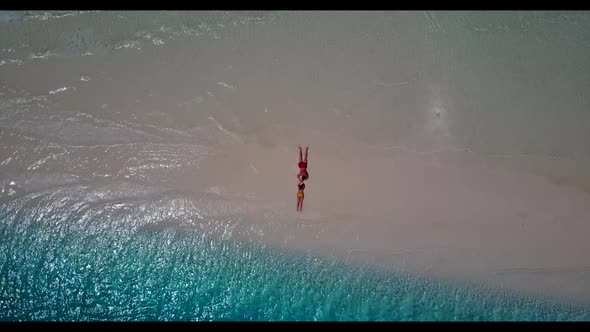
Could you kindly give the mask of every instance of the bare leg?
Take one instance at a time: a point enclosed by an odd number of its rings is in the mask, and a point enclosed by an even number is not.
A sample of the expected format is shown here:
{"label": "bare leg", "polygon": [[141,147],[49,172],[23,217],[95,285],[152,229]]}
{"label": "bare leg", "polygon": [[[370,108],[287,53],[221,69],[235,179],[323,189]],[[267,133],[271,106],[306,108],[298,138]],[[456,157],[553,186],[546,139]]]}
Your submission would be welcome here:
{"label": "bare leg", "polygon": [[306,162],[307,164],[308,158],[308,151],[309,147],[306,147],[305,152],[305,157],[304,162]]}
{"label": "bare leg", "polygon": [[302,153],[302,149],[303,148],[299,147],[299,162],[302,162],[303,160]]}

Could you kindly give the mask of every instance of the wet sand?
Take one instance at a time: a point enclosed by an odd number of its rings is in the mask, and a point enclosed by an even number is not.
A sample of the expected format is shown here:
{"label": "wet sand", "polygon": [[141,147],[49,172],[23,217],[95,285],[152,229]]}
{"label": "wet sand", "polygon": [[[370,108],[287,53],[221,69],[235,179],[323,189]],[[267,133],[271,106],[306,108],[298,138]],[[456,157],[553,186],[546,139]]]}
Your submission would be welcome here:
{"label": "wet sand", "polygon": [[408,152],[378,151],[361,159],[351,148],[350,155],[330,153],[328,146],[310,149],[309,176],[303,214],[296,213],[296,146],[277,148],[265,148],[252,144],[236,144],[204,164],[201,170],[210,175],[206,180],[197,176],[181,185],[188,189],[204,186],[224,188],[225,192],[254,192],[252,205],[273,211],[273,218],[253,218],[243,221],[259,225],[263,231],[257,240],[274,246],[312,252],[353,262],[418,273],[441,278],[468,282],[536,295],[584,303],[590,302],[590,268],[587,257],[590,245],[586,239],[590,228],[584,216],[590,215],[590,195],[579,188],[557,184],[549,178],[508,168],[467,152],[447,152],[435,154],[419,154]]}

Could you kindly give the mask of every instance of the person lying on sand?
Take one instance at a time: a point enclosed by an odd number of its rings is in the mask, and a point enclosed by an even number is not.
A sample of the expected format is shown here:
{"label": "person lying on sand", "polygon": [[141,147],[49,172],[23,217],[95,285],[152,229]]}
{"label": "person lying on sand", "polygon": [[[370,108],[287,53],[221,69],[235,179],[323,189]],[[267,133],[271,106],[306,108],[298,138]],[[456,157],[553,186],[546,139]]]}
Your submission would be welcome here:
{"label": "person lying on sand", "polygon": [[300,181],[301,182],[306,180],[309,179],[309,174],[307,170],[308,152],[309,147],[306,147],[305,152],[305,158],[303,158],[302,149],[303,148],[299,147],[299,161],[298,166],[300,170],[299,174],[297,176]]}
{"label": "person lying on sand", "polygon": [[304,193],[305,185],[302,181],[298,184],[297,201],[297,211],[300,212],[302,211],[303,202],[304,198]]}

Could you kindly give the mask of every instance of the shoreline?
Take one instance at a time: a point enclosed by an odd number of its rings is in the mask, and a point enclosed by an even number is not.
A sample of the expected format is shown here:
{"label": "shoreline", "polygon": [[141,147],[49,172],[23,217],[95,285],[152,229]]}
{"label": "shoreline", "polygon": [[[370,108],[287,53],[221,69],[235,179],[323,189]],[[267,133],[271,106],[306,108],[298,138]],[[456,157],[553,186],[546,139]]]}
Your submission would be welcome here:
{"label": "shoreline", "polygon": [[[590,251],[585,237],[590,227],[583,222],[583,216],[590,214],[590,195],[574,187],[558,185],[537,175],[511,171],[501,167],[484,167],[476,158],[440,160],[435,164],[423,156],[398,155],[394,158],[342,161],[341,157],[315,156],[310,149],[310,175],[303,212],[299,217],[295,211],[295,190],[288,191],[290,182],[295,189],[295,174],[292,179],[282,171],[291,169],[289,152],[282,149],[262,149],[254,145],[238,144],[234,152],[224,149],[223,157],[209,159],[200,171],[210,175],[208,181],[199,181],[199,186],[216,184],[229,192],[254,192],[253,209],[269,212],[257,217],[251,216],[244,223],[260,228],[255,240],[265,245],[296,250],[309,250],[323,256],[331,256],[354,262],[367,263],[384,268],[424,274],[434,277],[514,290],[525,294],[551,297],[580,304],[590,304],[590,266],[585,254]],[[354,169],[372,170],[355,174],[357,178],[349,184],[356,189],[351,193],[337,183]],[[256,159],[257,176],[248,166]],[[189,181],[182,186],[198,185]]]}

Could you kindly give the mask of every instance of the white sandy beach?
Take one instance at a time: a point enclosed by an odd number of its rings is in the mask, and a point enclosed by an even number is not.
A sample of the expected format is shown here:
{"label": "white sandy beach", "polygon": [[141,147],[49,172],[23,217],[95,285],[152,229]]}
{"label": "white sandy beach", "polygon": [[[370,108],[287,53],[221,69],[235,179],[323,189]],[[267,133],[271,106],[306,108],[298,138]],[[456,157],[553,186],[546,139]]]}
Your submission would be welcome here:
{"label": "white sandy beach", "polygon": [[[452,152],[421,155],[409,152],[379,152],[380,156],[357,157],[351,149],[348,155],[336,155],[319,147],[310,151],[309,178],[303,212],[299,216],[295,211],[296,146],[291,146],[288,151],[240,144],[219,159],[213,158],[202,167],[210,176],[208,186],[221,186],[228,192],[253,192],[255,197],[251,204],[273,209],[276,215],[268,219],[247,219],[262,228],[260,240],[273,246],[313,252],[362,264],[376,264],[383,267],[491,286],[497,286],[534,295],[548,296],[584,303],[590,302],[590,268],[587,255],[590,246],[586,238],[590,228],[586,216],[590,215],[590,195],[576,186],[553,183],[550,178],[505,167],[466,152]],[[187,190],[194,185],[184,182]],[[257,172],[248,166],[254,165]]]}
{"label": "white sandy beach", "polygon": [[[443,13],[319,13],[289,13],[261,25],[248,24],[216,39],[206,34],[221,28],[213,25],[193,39],[145,40],[145,29],[157,34],[169,26],[139,25],[116,46],[136,40],[143,42],[141,51],[132,47],[108,48],[103,54],[85,44],[95,55],[56,56],[0,66],[3,104],[0,129],[64,145],[61,155],[18,156],[19,146],[0,151],[1,170],[27,174],[33,164],[36,172],[55,171],[46,165],[61,163],[63,169],[99,182],[104,178],[143,181],[148,185],[165,178],[167,187],[192,193],[215,192],[222,196],[248,196],[252,214],[241,220],[240,228],[258,227],[255,240],[276,247],[305,250],[321,255],[454,280],[472,282],[590,304],[590,201],[588,89],[587,31],[569,23],[589,24],[587,17],[519,15]],[[72,164],[81,146],[98,147],[135,142],[165,141],[163,132],[189,138],[203,130],[209,140],[194,139],[183,144],[210,147],[208,156],[185,153],[165,155],[177,147],[157,146],[150,156],[129,148],[128,160],[105,154],[79,168]],[[310,146],[309,171],[303,214],[296,214],[297,145]],[[62,38],[87,20],[82,16],[63,18]],[[100,45],[100,38],[85,29],[78,31],[90,46]],[[58,114],[50,127],[47,112],[71,112],[72,118]],[[57,21],[39,21],[31,31],[41,31]],[[43,107],[35,108],[35,95],[46,99]],[[137,176],[120,167],[137,164]],[[10,46],[20,48],[15,27]],[[3,50],[5,59],[17,58],[16,52]],[[103,14],[91,14],[99,24]],[[34,106],[22,106],[19,97]]]}

